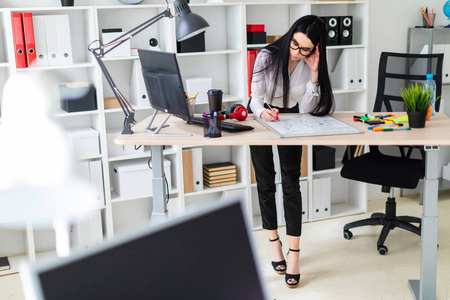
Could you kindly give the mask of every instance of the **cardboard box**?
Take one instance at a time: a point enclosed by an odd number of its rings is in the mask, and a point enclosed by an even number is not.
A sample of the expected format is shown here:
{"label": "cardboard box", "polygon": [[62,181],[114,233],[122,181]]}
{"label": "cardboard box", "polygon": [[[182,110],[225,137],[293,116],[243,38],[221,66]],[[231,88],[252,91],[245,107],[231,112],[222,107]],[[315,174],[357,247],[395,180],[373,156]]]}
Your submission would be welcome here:
{"label": "cardboard box", "polygon": [[99,135],[98,131],[94,129],[89,127],[83,128],[76,128],[68,129],[67,132],[71,141],[73,153],[76,158],[82,158],[100,156]]}
{"label": "cardboard box", "polygon": [[106,131],[107,145],[108,156],[113,156],[122,155],[133,154],[142,153],[144,152],[144,148],[142,145],[140,148],[136,150],[134,145],[121,145],[114,143],[114,139],[121,134],[122,130],[123,129],[117,128],[113,129],[109,129]]}
{"label": "cardboard box", "polygon": [[267,41],[267,43],[271,43],[277,40],[283,36],[281,35],[268,35],[266,39]]}
{"label": "cardboard box", "polygon": [[212,78],[189,78],[191,79],[186,79],[186,92],[188,93],[189,97],[193,97],[197,92],[198,94],[196,99],[196,103],[208,103],[208,98],[207,93],[212,87]]}
{"label": "cardboard box", "polygon": [[313,170],[316,171],[327,169],[331,169],[335,168],[335,153],[336,149],[332,147],[324,146],[313,146]]}
{"label": "cardboard box", "polygon": [[105,97],[104,100],[104,108],[107,109],[117,108],[121,108],[121,107],[116,97]]}
{"label": "cardboard box", "polygon": [[[149,157],[140,159],[112,162],[111,165],[111,185],[114,191],[121,197],[144,196],[150,196],[153,190],[152,188],[153,170],[149,168],[148,163]],[[169,188],[171,187],[171,172],[170,167],[172,163],[168,160],[164,160],[164,168],[165,176],[167,180]]]}

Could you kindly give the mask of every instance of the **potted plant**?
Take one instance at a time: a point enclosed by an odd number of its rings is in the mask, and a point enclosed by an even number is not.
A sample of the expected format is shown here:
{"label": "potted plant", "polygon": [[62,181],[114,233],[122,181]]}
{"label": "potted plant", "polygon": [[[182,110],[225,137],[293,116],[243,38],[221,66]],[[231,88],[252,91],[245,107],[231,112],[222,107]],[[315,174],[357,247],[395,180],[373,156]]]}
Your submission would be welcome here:
{"label": "potted plant", "polygon": [[[431,107],[432,103],[428,102],[432,92],[424,87],[420,84],[416,83],[404,88],[401,92],[401,96],[405,103],[407,111],[408,116],[409,124],[411,128],[421,128],[425,127],[425,123],[427,119],[427,115]],[[435,99],[433,102],[437,100]]]}

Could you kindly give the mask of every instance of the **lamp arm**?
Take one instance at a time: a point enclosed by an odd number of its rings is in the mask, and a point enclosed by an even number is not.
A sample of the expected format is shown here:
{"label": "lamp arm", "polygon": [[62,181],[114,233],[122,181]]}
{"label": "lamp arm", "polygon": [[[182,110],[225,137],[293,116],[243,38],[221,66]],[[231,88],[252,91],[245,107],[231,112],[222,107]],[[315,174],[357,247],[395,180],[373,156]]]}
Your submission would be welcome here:
{"label": "lamp arm", "polygon": [[[131,105],[120,91],[111,76],[102,59],[104,55],[111,51],[126,41],[130,39],[158,21],[165,17],[172,18],[173,16],[171,13],[169,8],[154,17],[137,26],[129,31],[120,36],[104,46],[100,41],[94,41],[88,46],[88,50],[93,54],[101,70],[120,105],[125,115],[124,125],[122,134],[132,134],[131,125],[135,124],[136,122],[134,118],[135,111]],[[100,47],[91,47],[96,42],[100,42]],[[107,47],[108,51],[104,51]]]}

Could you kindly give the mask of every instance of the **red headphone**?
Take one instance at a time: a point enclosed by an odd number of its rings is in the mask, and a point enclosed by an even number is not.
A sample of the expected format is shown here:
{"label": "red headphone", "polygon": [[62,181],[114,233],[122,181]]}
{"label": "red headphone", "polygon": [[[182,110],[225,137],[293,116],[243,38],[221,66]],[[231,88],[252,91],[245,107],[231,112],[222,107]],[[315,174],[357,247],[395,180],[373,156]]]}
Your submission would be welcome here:
{"label": "red headphone", "polygon": [[235,104],[228,110],[227,110],[220,112],[221,114],[221,118],[222,120],[227,119],[236,119],[240,121],[244,121],[247,117],[248,116],[248,112],[246,108],[243,105],[239,104]]}

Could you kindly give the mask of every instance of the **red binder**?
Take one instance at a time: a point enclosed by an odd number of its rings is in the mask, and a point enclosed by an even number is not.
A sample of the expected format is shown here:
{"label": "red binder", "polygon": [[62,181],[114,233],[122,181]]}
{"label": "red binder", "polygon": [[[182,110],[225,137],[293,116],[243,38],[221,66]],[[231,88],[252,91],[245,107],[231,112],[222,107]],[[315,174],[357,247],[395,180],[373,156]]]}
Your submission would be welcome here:
{"label": "red binder", "polygon": [[247,65],[248,83],[248,97],[252,96],[251,95],[251,84],[253,69],[256,57],[257,50],[247,50]]}
{"label": "red binder", "polygon": [[12,23],[12,27],[14,42],[15,51],[16,65],[17,68],[25,68],[26,66],[26,61],[24,41],[23,28],[22,21],[22,17],[21,13],[11,13]]}
{"label": "red binder", "polygon": [[35,41],[33,23],[32,17],[32,13],[27,12],[22,14],[23,21],[24,41],[25,42],[26,58],[27,66],[30,67],[35,66],[36,62],[36,54]]}

